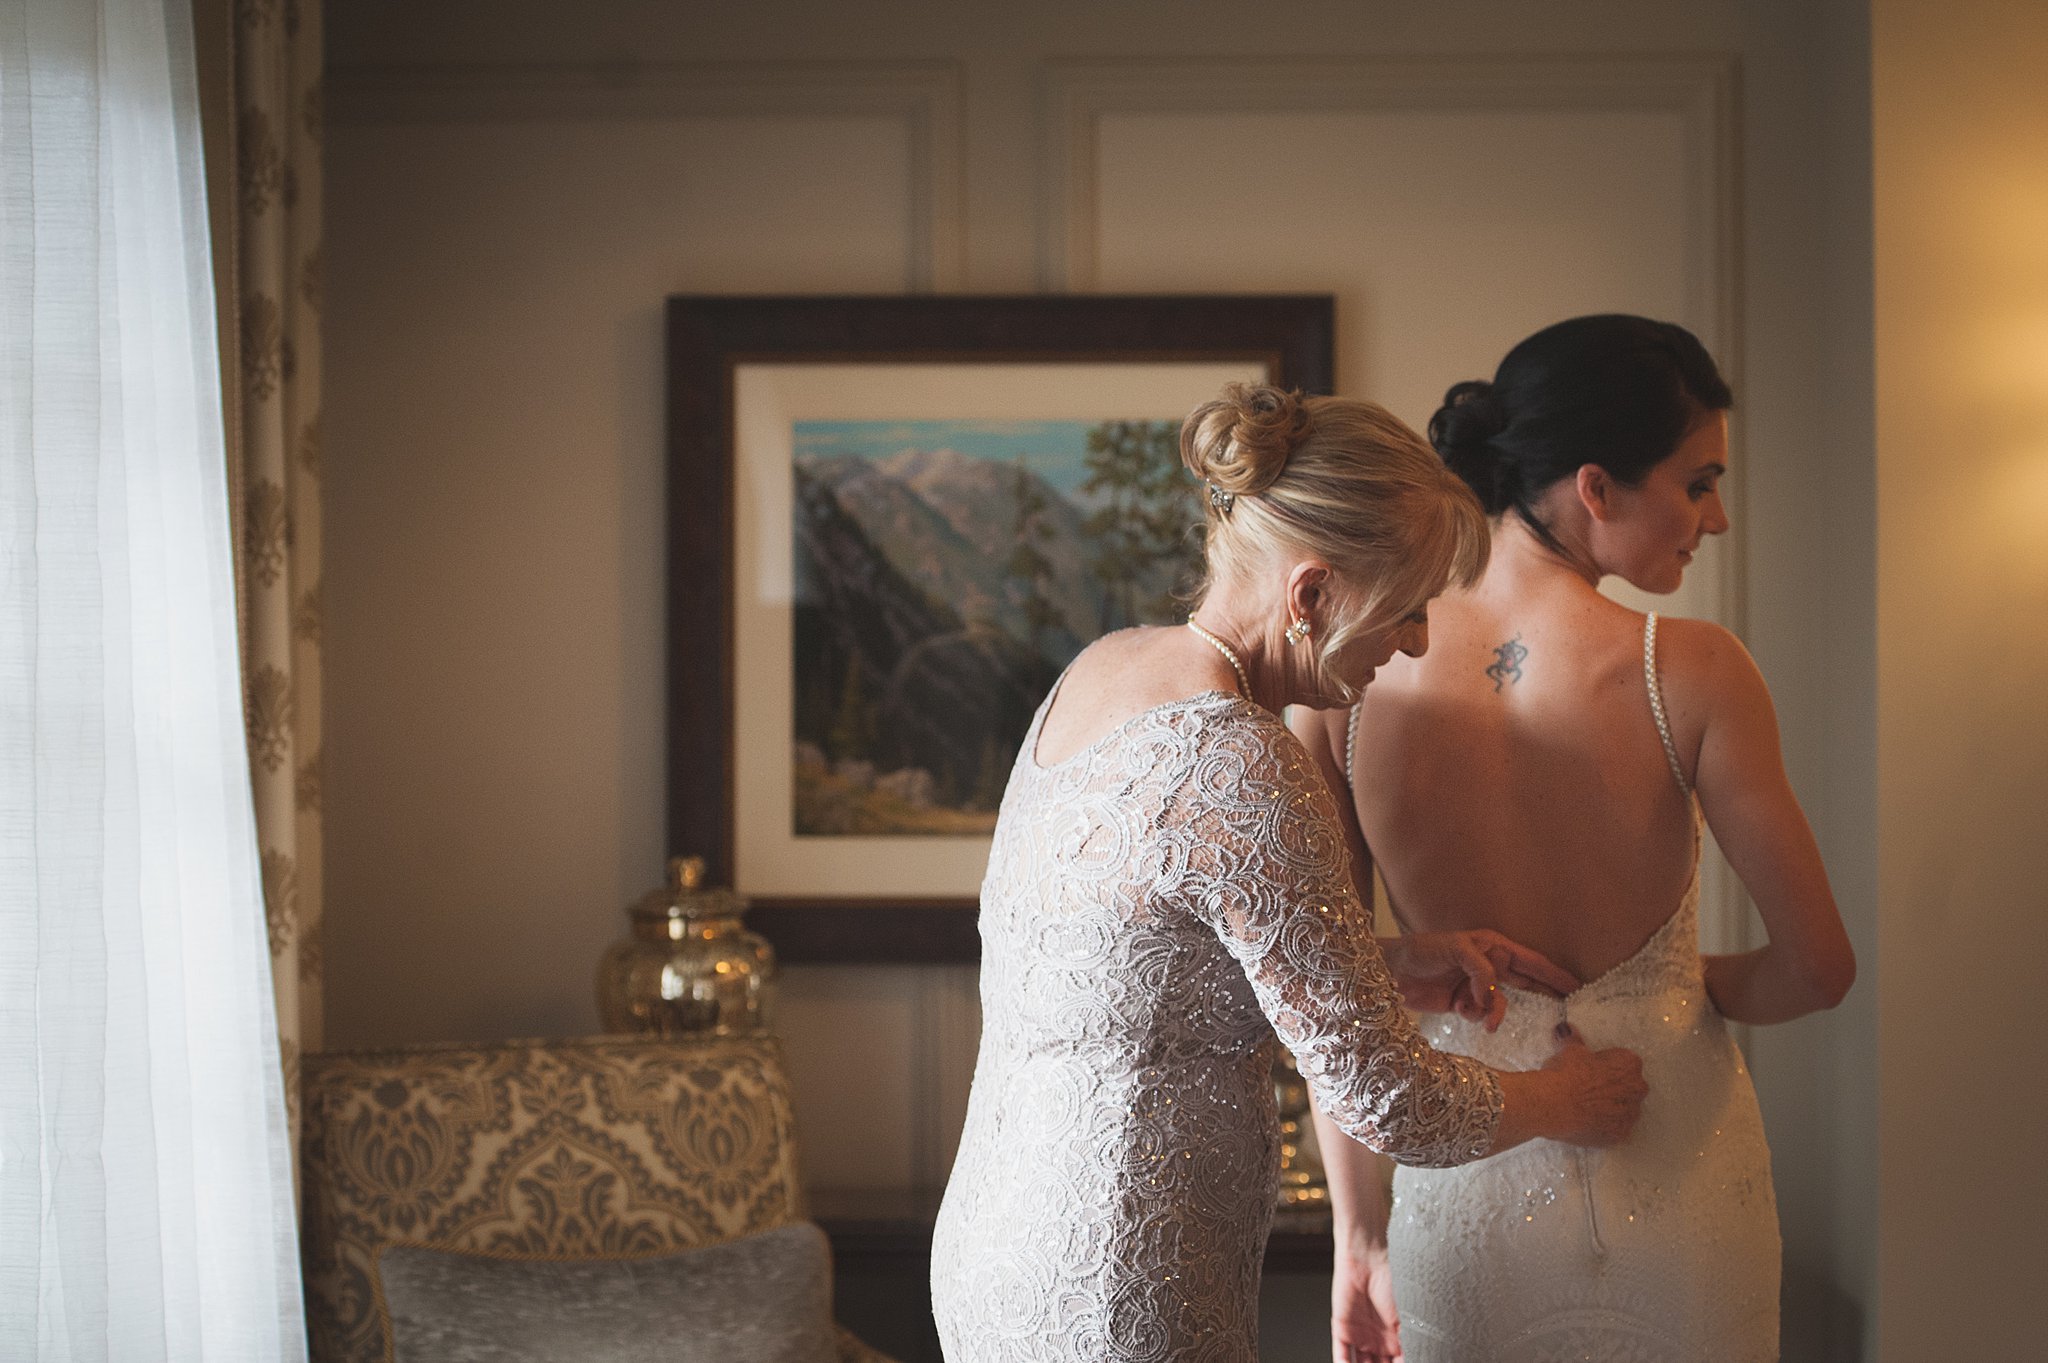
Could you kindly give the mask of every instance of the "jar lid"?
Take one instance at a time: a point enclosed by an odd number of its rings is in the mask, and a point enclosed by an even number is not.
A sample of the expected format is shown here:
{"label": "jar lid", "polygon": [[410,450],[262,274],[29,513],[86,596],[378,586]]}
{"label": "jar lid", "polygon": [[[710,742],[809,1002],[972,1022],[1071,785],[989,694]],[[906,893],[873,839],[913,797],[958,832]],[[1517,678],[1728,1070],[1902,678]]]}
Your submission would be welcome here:
{"label": "jar lid", "polygon": [[673,857],[668,864],[668,884],[642,897],[630,910],[632,917],[643,920],[687,919],[692,920],[722,917],[736,917],[744,913],[748,902],[746,898],[727,888],[712,888],[704,885],[706,865],[701,857]]}

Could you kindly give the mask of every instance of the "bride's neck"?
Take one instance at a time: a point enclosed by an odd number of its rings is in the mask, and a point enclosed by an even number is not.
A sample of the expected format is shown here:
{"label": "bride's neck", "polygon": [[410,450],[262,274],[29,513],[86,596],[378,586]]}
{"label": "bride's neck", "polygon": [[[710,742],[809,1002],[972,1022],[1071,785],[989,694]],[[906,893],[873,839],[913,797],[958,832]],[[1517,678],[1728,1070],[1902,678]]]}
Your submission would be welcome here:
{"label": "bride's neck", "polygon": [[1528,523],[1518,511],[1510,508],[1495,522],[1488,579],[1531,586],[1573,577],[1589,587],[1596,587],[1602,574],[1586,542],[1583,530],[1564,517],[1548,518],[1549,532],[1547,536]]}

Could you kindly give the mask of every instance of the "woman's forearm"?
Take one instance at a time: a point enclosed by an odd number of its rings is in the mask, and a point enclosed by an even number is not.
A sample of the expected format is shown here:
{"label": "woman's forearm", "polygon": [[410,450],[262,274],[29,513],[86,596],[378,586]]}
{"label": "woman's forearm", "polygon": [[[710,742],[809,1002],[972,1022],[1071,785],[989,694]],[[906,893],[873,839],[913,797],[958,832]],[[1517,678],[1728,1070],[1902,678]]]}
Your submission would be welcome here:
{"label": "woman's forearm", "polygon": [[1558,1084],[1547,1072],[1539,1071],[1497,1072],[1502,1092],[1502,1110],[1490,1155],[1501,1153],[1533,1139],[1560,1135],[1565,1125],[1560,1116]]}
{"label": "woman's forearm", "polygon": [[1812,963],[1773,945],[1743,953],[1702,957],[1706,987],[1718,1010],[1732,1021],[1763,1025],[1787,1021],[1838,1005],[1854,978],[1854,961]]}
{"label": "woman's forearm", "polygon": [[[1569,1083],[1551,1070],[1495,1072],[1503,1101],[1487,1158],[1537,1138],[1572,1139],[1584,1121],[1574,1107]],[[1348,1136],[1319,1109],[1311,1109],[1331,1188],[1333,1214],[1340,1239],[1346,1232],[1346,1217],[1356,1217],[1360,1230],[1370,1229],[1383,1240],[1387,1212],[1386,1191],[1378,1162],[1386,1158]],[[1377,1218],[1376,1228],[1364,1224]]]}
{"label": "woman's forearm", "polygon": [[1330,1190],[1334,1233],[1337,1243],[1359,1252],[1385,1245],[1389,1212],[1386,1159],[1347,1135],[1318,1108],[1311,1107],[1312,1119]]}

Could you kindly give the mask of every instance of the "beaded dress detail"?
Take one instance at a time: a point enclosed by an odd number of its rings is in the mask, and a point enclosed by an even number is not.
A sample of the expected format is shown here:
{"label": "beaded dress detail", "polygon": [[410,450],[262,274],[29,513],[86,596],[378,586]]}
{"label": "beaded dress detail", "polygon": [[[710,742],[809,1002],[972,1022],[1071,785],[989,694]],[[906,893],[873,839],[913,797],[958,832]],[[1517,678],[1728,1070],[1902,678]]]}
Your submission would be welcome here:
{"label": "beaded dress detail", "polygon": [[[1778,1358],[1780,1244],[1768,1148],[1747,1068],[1704,986],[1698,948],[1699,818],[1696,805],[1693,874],[1676,910],[1631,958],[1561,1000],[1510,990],[1507,1018],[1495,1034],[1451,1015],[1433,1016],[1423,1033],[1435,1045],[1508,1070],[1537,1068],[1554,1052],[1556,1024],[1567,1019],[1593,1048],[1625,1046],[1640,1054],[1649,1091],[1635,1132],[1619,1147],[1593,1151],[1540,1139],[1461,1170],[1397,1170],[1388,1240],[1404,1349],[1410,1363],[1580,1363],[1755,1363]],[[1656,615],[1645,625],[1645,674],[1653,718],[1687,803],[1693,798],[1666,726],[1655,664]]]}
{"label": "beaded dress detail", "polygon": [[1271,1075],[1275,1031],[1291,1049],[1319,1104],[1355,1137],[1402,1160],[1442,1166],[1479,1158],[1491,1145],[1501,1106],[1499,1084],[1483,1065],[1429,1050],[1403,1008],[1355,894],[1333,800],[1309,756],[1275,716],[1234,695],[1213,691],[1145,711],[1064,762],[1042,768],[1033,757],[1050,696],[1028,731],[1002,804],[981,900],[983,1030],[962,1143],[939,1216],[932,1254],[933,1307],[951,1363],[1102,1360],[1249,1363],[1256,1358],[1258,1276],[1277,1189],[1278,1134]]}

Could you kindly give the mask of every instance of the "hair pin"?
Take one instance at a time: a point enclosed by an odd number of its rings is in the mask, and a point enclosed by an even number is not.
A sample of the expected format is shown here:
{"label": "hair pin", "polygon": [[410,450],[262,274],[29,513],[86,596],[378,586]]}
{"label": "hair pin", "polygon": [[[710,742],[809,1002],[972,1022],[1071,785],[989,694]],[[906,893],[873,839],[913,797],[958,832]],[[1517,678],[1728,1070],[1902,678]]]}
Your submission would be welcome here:
{"label": "hair pin", "polygon": [[1236,498],[1235,494],[1222,489],[1212,482],[1208,482],[1210,506],[1227,515],[1232,510]]}

